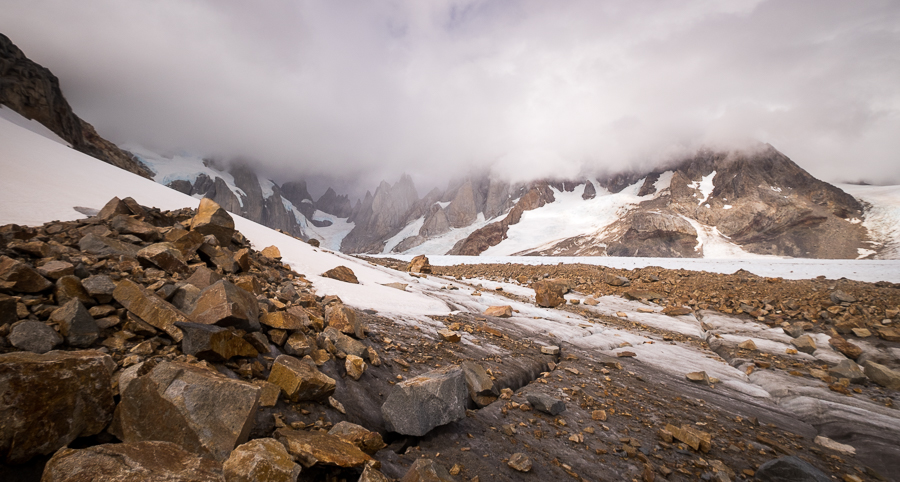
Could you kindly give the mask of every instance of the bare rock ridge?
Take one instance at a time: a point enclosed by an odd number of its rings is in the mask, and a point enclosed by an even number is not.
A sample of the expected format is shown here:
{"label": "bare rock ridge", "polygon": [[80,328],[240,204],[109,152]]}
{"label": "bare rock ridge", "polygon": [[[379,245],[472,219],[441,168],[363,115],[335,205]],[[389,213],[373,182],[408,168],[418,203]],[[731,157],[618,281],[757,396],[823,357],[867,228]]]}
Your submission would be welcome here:
{"label": "bare rock ridge", "polygon": [[152,172],[132,155],[101,137],[92,126],[78,117],[72,110],[64,96],[58,78],[46,68],[32,61],[7,37],[0,32],[0,103],[10,108],[26,118],[36,120],[70,144],[76,150],[146,178],[151,178]]}

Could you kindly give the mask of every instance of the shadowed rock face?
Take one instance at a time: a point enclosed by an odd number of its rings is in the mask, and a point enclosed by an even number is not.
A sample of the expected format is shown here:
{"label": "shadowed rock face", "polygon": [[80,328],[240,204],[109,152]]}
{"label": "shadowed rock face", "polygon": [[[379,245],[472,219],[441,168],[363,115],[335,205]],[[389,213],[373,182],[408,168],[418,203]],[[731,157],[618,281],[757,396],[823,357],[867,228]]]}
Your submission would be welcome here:
{"label": "shadowed rock face", "polygon": [[0,104],[5,105],[27,118],[38,121],[67,142],[76,150],[146,178],[152,177],[152,172],[132,155],[99,136],[93,127],[75,115],[62,93],[58,78],[47,69],[32,61],[7,37],[0,33]]}
{"label": "shadowed rock face", "polygon": [[343,239],[340,251],[354,253],[367,253],[381,252],[387,239],[399,232],[405,224],[409,212],[414,206],[418,200],[418,195],[410,177],[405,175],[392,186],[383,181],[376,191],[374,196],[367,195],[362,204],[359,212],[351,216],[351,220],[356,223],[355,228]]}

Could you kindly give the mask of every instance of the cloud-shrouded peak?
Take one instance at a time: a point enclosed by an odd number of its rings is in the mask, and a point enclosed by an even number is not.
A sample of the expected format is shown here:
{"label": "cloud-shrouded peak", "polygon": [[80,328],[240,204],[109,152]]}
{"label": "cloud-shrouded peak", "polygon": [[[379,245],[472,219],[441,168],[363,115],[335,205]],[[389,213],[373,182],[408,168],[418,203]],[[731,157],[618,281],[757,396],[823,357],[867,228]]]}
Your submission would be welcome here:
{"label": "cloud-shrouded peak", "polygon": [[763,141],[777,147],[814,174],[829,180],[863,179],[900,182],[900,29],[900,3],[883,1],[669,1],[651,2],[470,0],[357,2],[339,1],[264,2],[163,0],[155,2],[16,0],[5,3],[0,28],[33,59],[54,71],[75,111],[110,139],[162,150],[183,150],[205,155],[256,159],[276,178],[316,175],[359,180],[396,179],[402,171],[419,178],[443,179],[486,168],[509,180],[576,175],[653,165],[705,146],[719,148]]}

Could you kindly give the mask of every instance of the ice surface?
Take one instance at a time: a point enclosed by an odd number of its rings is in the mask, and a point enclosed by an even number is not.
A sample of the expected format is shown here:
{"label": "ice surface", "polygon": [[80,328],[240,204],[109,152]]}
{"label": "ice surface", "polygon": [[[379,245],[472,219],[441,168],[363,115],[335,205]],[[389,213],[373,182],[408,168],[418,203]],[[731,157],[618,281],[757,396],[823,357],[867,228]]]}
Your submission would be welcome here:
{"label": "ice surface", "polygon": [[392,249],[405,239],[411,236],[417,235],[422,226],[424,225],[425,218],[424,216],[417,219],[403,228],[398,234],[388,239],[382,252],[384,254],[390,253]]}
{"label": "ice surface", "polygon": [[341,218],[316,210],[313,215],[313,219],[331,221],[332,225],[325,227],[317,227],[307,222],[304,228],[308,236],[319,240],[322,248],[328,249],[334,251],[339,251],[341,243],[344,238],[354,228],[355,224],[347,221],[347,218]]}
{"label": "ice surface", "polygon": [[869,205],[866,210],[863,226],[869,230],[870,238],[877,246],[883,246],[882,251],[877,258],[886,259],[900,259],[900,186],[868,186],[845,184],[836,185],[849,194]]}

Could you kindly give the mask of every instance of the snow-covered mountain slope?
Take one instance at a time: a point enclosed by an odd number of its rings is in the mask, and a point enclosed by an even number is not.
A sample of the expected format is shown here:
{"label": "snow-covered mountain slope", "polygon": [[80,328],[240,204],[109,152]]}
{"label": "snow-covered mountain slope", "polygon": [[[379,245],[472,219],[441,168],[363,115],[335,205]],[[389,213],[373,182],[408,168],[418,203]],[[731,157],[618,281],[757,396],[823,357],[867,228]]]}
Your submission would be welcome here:
{"label": "snow-covered mountain slope", "polygon": [[[167,210],[197,206],[196,199],[83,154],[5,120],[0,121],[0,224],[36,225],[55,220],[75,220],[85,216],[74,207],[99,209],[113,197],[132,197],[141,204]],[[348,304],[387,313],[399,312],[408,317],[423,317],[427,315],[447,315],[450,310],[446,303],[417,292],[402,292],[382,284],[409,280],[399,274],[342,254],[315,248],[304,242],[238,216],[234,216],[236,228],[249,238],[257,250],[274,244],[282,252],[283,260],[299,273],[303,273],[323,292],[340,296]],[[362,284],[354,285],[319,276],[324,272],[339,265],[350,266]]]}

